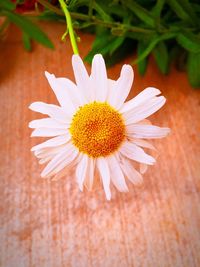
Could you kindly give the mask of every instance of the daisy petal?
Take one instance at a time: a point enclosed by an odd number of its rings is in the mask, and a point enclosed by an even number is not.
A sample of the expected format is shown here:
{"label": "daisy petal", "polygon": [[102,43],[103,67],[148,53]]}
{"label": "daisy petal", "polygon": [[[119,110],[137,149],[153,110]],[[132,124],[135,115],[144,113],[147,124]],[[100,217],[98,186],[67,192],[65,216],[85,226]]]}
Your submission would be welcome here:
{"label": "daisy petal", "polygon": [[51,118],[43,118],[45,119],[40,119],[34,120],[29,123],[29,128],[50,128],[65,129],[69,127],[69,124],[65,123],[66,124],[62,123],[61,123]]}
{"label": "daisy petal", "polygon": [[80,161],[78,165],[76,170],[76,174],[77,180],[79,187],[80,190],[83,191],[83,185],[86,175],[88,163],[88,156],[86,154],[82,154],[81,160]]}
{"label": "daisy petal", "polygon": [[41,102],[34,102],[28,107],[32,110],[49,116],[54,119],[60,121],[58,122],[66,123],[70,123],[70,117],[58,106],[52,104],[48,104]]}
{"label": "daisy petal", "polygon": [[144,140],[134,138],[130,140],[132,141],[130,142],[132,142],[138,146],[139,146],[150,149],[155,150],[156,150],[154,146],[150,143]]}
{"label": "daisy petal", "polygon": [[143,182],[143,178],[141,174],[137,171],[135,169],[132,165],[129,160],[125,159],[122,157],[121,167],[123,171],[126,176],[133,184],[138,185],[136,184],[141,184]]}
{"label": "daisy petal", "polygon": [[99,54],[98,54],[94,56],[92,63],[91,80],[91,84],[95,89],[95,100],[103,102],[106,101],[107,96],[108,92],[108,85],[106,68],[105,63],[103,57]]}
{"label": "daisy petal", "polygon": [[115,156],[114,155],[109,157],[108,156],[109,169],[110,167],[111,180],[117,189],[121,192],[126,192],[128,191],[128,187],[127,187],[123,173],[119,164]]}
{"label": "daisy petal", "polygon": [[165,97],[161,96],[159,97],[155,97],[151,99],[146,103],[142,104],[139,106],[134,108],[128,112],[123,113],[123,117],[125,118],[125,124],[127,125],[132,124],[144,119],[157,111],[164,105],[166,101]]}
{"label": "daisy petal", "polygon": [[63,177],[64,176],[69,176],[73,175],[74,172],[77,165],[80,161],[81,158],[80,155],[77,155],[71,163],[70,163],[62,169],[62,170],[55,174],[50,176],[51,177],[51,181],[55,181]]}
{"label": "daisy petal", "polygon": [[36,129],[32,132],[31,137],[50,137],[62,135],[67,134],[67,129],[61,129],[45,128],[38,128]]}
{"label": "daisy petal", "polygon": [[52,147],[56,147],[60,145],[62,145],[66,143],[70,140],[71,137],[69,133],[67,133],[64,135],[57,136],[42,143],[35,146],[31,148],[31,151],[35,151],[39,149],[47,148]]}
{"label": "daisy petal", "polygon": [[71,143],[69,143],[50,161],[42,172],[41,175],[41,177],[46,177],[52,174],[55,174],[60,171],[74,160],[78,153],[78,152],[75,148]]}
{"label": "daisy petal", "polygon": [[[80,91],[79,94],[81,91],[82,96],[85,96],[86,100],[89,101],[91,100],[91,95],[92,93],[90,89],[90,85],[89,76],[87,71],[80,56],[76,55],[73,55],[72,58],[72,64],[74,72],[76,83]],[[84,103],[86,102],[85,100]]]}
{"label": "daisy petal", "polygon": [[45,75],[50,85],[56,96],[58,101],[63,109],[64,109],[66,113],[71,115],[75,111],[75,107],[72,102],[69,94],[69,90],[74,91],[78,90],[77,89],[75,84],[69,80],[67,79],[65,79],[65,84],[63,84],[63,78],[57,78],[53,75],[55,74],[51,74],[46,71],[45,70]]}
{"label": "daisy petal", "polygon": [[65,143],[64,145],[62,145],[54,147],[42,148],[34,151],[34,155],[38,158],[42,158],[41,159],[43,158],[50,157],[52,158],[57,154],[62,151],[62,149],[66,147]]}
{"label": "daisy petal", "polygon": [[111,100],[114,94],[114,91],[113,91],[116,81],[111,79],[107,79],[108,83],[108,92],[106,101],[109,103],[110,103],[110,98]]}
{"label": "daisy petal", "polygon": [[155,163],[155,159],[151,156],[145,153],[143,149],[132,143],[127,141],[121,146],[120,151],[123,155],[130,159],[134,160],[138,162],[143,163],[150,165],[154,164]]}
{"label": "daisy petal", "polygon": [[97,159],[97,166],[102,180],[104,189],[106,196],[107,200],[110,200],[111,199],[110,182],[110,173],[109,169],[108,164],[105,158],[101,157],[100,157],[98,158]]}
{"label": "daisy petal", "polygon": [[140,173],[143,174],[147,171],[148,167],[148,165],[146,164],[141,163],[140,166]]}
{"label": "daisy petal", "polygon": [[115,82],[112,92],[113,90],[113,94],[109,99],[109,103],[114,107],[117,109],[121,109],[120,108],[123,104],[129,93],[133,82],[133,78],[134,76],[132,67],[129,65],[124,65],[122,68],[120,78]]}
{"label": "daisy petal", "polygon": [[48,162],[53,158],[51,157],[46,157],[44,158],[43,158],[39,160],[39,164],[41,164],[41,165]]}
{"label": "daisy petal", "polygon": [[132,125],[127,125],[127,131],[130,136],[130,133],[132,137],[139,138],[153,139],[154,138],[162,138],[168,135],[170,131],[170,129],[165,127],[162,128],[157,126],[151,125],[144,125],[130,124]]}
{"label": "daisy petal", "polygon": [[124,104],[120,110],[121,113],[127,112],[136,107],[140,105],[145,102],[146,102],[150,99],[162,93],[157,89],[153,87],[149,87],[145,89],[135,97],[134,98],[130,100],[125,103]]}
{"label": "daisy petal", "polygon": [[92,190],[94,178],[95,163],[95,159],[89,157],[88,160],[88,166],[87,173],[84,183],[85,187],[89,190]]}

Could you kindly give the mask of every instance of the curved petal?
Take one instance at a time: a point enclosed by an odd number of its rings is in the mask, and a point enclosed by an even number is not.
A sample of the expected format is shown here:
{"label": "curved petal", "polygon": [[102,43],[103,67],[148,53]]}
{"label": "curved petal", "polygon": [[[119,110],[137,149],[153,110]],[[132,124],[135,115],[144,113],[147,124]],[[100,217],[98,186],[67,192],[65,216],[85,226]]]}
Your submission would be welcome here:
{"label": "curved petal", "polygon": [[153,139],[156,138],[162,138],[168,135],[170,131],[170,129],[165,127],[160,127],[152,125],[144,125],[130,124],[132,125],[127,125],[127,127],[126,127],[128,135],[131,135],[132,137],[139,138]]}
{"label": "curved petal", "polygon": [[44,119],[39,119],[31,121],[29,124],[29,128],[47,128],[64,129],[68,129],[69,127],[69,123],[67,124],[66,122],[65,124],[55,120],[51,118],[42,118]]}
{"label": "curved petal", "polygon": [[128,158],[134,160],[138,162],[143,163],[150,165],[154,164],[155,163],[155,159],[151,156],[145,153],[143,149],[132,143],[127,141],[122,145],[120,149],[120,153],[121,153]]}
{"label": "curved petal", "polygon": [[84,103],[90,101],[94,90],[91,90],[89,76],[87,71],[82,60],[79,55],[73,55],[72,58],[72,64],[74,73],[77,86],[80,91],[79,93],[81,93],[84,99]]}
{"label": "curved petal", "polygon": [[139,106],[134,108],[128,112],[123,113],[123,116],[125,120],[125,124],[127,125],[135,123],[146,118],[151,115],[157,111],[165,104],[166,100],[167,99],[163,96],[159,96],[161,97],[155,97],[149,100],[145,103],[144,103]]}
{"label": "curved petal", "polygon": [[102,56],[103,55],[98,54],[94,56],[92,63],[92,69],[90,78],[91,80],[91,85],[95,90],[95,100],[103,102],[106,101],[108,93],[108,85],[106,68],[104,60]]}
{"label": "curved petal", "polygon": [[129,65],[124,65],[122,68],[121,73],[119,79],[115,82],[112,92],[113,90],[113,94],[110,98],[109,96],[109,103],[114,107],[117,109],[120,109],[128,95],[130,91],[133,81],[134,74],[133,71],[132,67]]}
{"label": "curved petal", "polygon": [[66,129],[62,129],[46,128],[37,128],[32,132],[31,137],[50,137],[62,135],[67,134],[68,130]]}
{"label": "curved petal", "polygon": [[97,166],[102,180],[104,189],[106,196],[107,200],[110,200],[111,199],[110,182],[110,173],[109,169],[108,164],[105,158],[101,157],[100,157],[98,158],[97,159]]}
{"label": "curved petal", "polygon": [[71,122],[71,118],[63,111],[61,107],[52,104],[48,104],[41,102],[33,102],[29,107],[31,110],[47,115],[56,120],[57,120],[62,123],[69,123]]}
{"label": "curved petal", "polygon": [[50,161],[52,158],[51,156],[47,157],[46,157],[39,160],[39,164],[41,164],[41,165]]}
{"label": "curved petal", "polygon": [[147,171],[148,167],[148,165],[143,163],[140,163],[140,173],[143,174]]}
{"label": "curved petal", "polygon": [[107,158],[110,170],[111,180],[117,189],[121,192],[128,192],[128,188],[125,181],[124,175],[119,164],[119,163],[114,155],[112,155]]}
{"label": "curved petal", "polygon": [[145,102],[146,102],[150,99],[162,93],[157,89],[153,87],[148,87],[141,92],[135,97],[125,103],[124,104],[120,110],[121,113],[127,112],[140,105]]}
{"label": "curved petal", "polygon": [[39,149],[34,151],[34,155],[38,158],[42,159],[43,158],[50,157],[52,158],[57,154],[62,151],[62,149],[66,147],[66,145],[65,144],[58,146],[54,147],[42,148]]}
{"label": "curved petal", "polygon": [[94,179],[95,162],[95,159],[88,157],[88,165],[86,177],[84,183],[85,186],[89,191],[92,190]]}
{"label": "curved petal", "polygon": [[76,148],[70,143],[69,143],[50,161],[42,172],[41,175],[41,177],[46,177],[50,175],[58,173],[60,171],[74,160],[74,159],[78,154],[78,152]]}
{"label": "curved petal", "polygon": [[76,176],[79,187],[80,190],[83,191],[83,184],[86,176],[88,164],[88,156],[86,154],[82,154],[81,159],[76,169]]}
{"label": "curved petal", "polygon": [[69,91],[77,91],[76,85],[72,82],[69,80],[65,78],[57,78],[53,75],[55,74],[51,74],[46,71],[45,70],[45,75],[50,85],[56,96],[58,101],[63,109],[66,113],[71,115],[75,112],[76,106],[72,101],[71,97],[70,99]]}
{"label": "curved petal", "polygon": [[123,156],[122,158],[121,167],[123,171],[126,176],[133,184],[138,185],[136,184],[141,184],[143,182],[143,178],[141,174],[137,171],[135,169],[128,159],[125,159]]}
{"label": "curved petal", "polygon": [[80,154],[78,154],[71,163],[70,163],[60,171],[52,177],[51,181],[55,181],[61,178],[66,175],[70,176],[72,172],[73,174],[77,165],[80,161],[81,157],[78,155]]}
{"label": "curved petal", "polygon": [[145,140],[143,140],[134,138],[130,140],[132,141],[130,142],[132,142],[138,146],[139,146],[150,149],[155,150],[157,149],[150,143]]}
{"label": "curved petal", "polygon": [[54,147],[65,144],[66,143],[70,140],[71,137],[69,133],[66,133],[68,134],[57,136],[55,137],[46,141],[31,148],[31,151],[35,151],[39,149],[49,148],[50,147]]}

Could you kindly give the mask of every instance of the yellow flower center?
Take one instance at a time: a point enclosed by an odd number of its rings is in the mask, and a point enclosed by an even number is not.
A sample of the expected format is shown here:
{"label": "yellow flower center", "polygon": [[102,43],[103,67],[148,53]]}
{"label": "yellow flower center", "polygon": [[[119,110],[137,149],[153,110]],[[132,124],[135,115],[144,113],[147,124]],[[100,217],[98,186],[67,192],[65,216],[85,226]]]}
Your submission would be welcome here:
{"label": "yellow flower center", "polygon": [[81,152],[85,153],[94,158],[102,156],[106,156],[112,153],[118,149],[125,137],[125,125],[121,114],[108,104],[99,102],[93,102],[80,107],[73,117],[72,122],[70,126],[70,131],[72,138],[73,143]]}

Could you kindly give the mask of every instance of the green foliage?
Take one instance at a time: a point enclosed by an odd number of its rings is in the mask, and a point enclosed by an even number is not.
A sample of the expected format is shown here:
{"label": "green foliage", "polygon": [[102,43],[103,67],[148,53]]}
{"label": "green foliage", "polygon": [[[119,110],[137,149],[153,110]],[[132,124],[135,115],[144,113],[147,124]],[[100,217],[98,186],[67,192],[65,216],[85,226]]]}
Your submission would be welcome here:
{"label": "green foliage", "polygon": [[13,12],[13,3],[8,1],[2,1],[0,4],[0,14],[7,17],[8,21],[9,21],[15,24],[22,30],[23,34],[23,41],[25,49],[29,51],[31,50],[30,40],[32,39],[36,41],[49,48],[53,48],[53,44],[52,43],[44,32],[35,24],[28,18],[17,13]]}
{"label": "green foliage", "polygon": [[196,88],[198,88],[200,85],[200,53],[194,53],[190,52],[188,56],[187,65],[188,74],[189,80],[192,86]]}
{"label": "green foliage", "polygon": [[[95,34],[95,39],[91,50],[85,59],[90,63],[95,53],[102,53],[108,65],[114,64],[124,57],[129,53],[138,57],[131,63],[138,65],[139,74],[144,75],[148,64],[148,57],[152,54],[161,73],[166,74],[169,72],[171,64],[175,64],[180,69],[187,71],[189,80],[192,86],[196,87],[200,87],[200,2],[196,0],[111,0],[70,0],[66,1],[73,20],[74,28],[90,32]],[[52,44],[47,37],[28,17],[28,13],[21,15],[17,14],[15,10],[15,4],[8,0],[6,1],[0,1],[0,15],[7,16],[8,20],[14,23],[22,29],[24,46],[27,50],[31,50],[31,44],[30,40],[33,39],[52,49]],[[36,12],[34,17],[40,20],[53,20],[65,22],[64,15],[59,5],[53,5],[51,0],[37,0],[37,4],[44,7],[40,13]],[[19,0],[22,2],[27,0]]]}
{"label": "green foliage", "polygon": [[160,70],[163,74],[167,74],[169,69],[169,55],[168,50],[166,44],[162,41],[160,42],[159,42],[153,50],[153,55]]}

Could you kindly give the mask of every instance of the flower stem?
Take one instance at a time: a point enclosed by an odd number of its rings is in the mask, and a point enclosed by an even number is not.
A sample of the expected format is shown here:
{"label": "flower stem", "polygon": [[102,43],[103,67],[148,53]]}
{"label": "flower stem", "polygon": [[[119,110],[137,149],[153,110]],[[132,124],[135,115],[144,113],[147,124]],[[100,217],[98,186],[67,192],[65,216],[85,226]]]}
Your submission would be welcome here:
{"label": "flower stem", "polygon": [[76,36],[75,38],[72,22],[71,17],[69,11],[68,11],[66,3],[65,4],[64,0],[59,0],[59,2],[63,11],[65,15],[67,25],[67,29],[65,33],[63,34],[63,38],[65,37],[68,31],[69,31],[69,33],[70,39],[74,54],[79,54],[77,45],[76,40]]}

